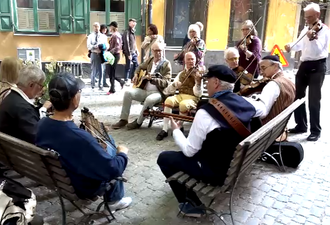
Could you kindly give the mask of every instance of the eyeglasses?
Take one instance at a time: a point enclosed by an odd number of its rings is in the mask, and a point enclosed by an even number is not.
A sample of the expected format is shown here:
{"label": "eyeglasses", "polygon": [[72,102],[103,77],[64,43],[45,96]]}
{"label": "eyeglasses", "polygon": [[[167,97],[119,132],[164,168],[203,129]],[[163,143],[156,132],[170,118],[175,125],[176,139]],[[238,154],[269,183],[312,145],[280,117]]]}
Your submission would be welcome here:
{"label": "eyeglasses", "polygon": [[268,66],[261,66],[259,67],[261,71],[264,71],[268,68],[274,65],[275,64],[271,64]]}
{"label": "eyeglasses", "polygon": [[44,84],[40,84],[36,82],[34,83],[36,84],[41,88],[45,87],[44,86]]}
{"label": "eyeglasses", "polygon": [[232,62],[240,60],[239,59],[239,57],[234,57],[227,59],[227,60]]}
{"label": "eyeglasses", "polygon": [[249,31],[251,29],[247,28],[242,28],[241,31]]}

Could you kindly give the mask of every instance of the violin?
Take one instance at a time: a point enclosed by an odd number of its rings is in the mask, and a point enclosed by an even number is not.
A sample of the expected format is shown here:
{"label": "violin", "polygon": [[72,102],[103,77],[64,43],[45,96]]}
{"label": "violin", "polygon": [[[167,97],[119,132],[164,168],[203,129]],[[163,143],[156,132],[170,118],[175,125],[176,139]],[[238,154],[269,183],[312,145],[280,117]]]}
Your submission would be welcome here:
{"label": "violin", "polygon": [[256,81],[248,85],[247,85],[238,92],[237,94],[241,96],[249,96],[256,93],[261,93],[262,90],[265,86],[271,79],[269,78],[263,78],[263,79]]}
{"label": "violin", "polygon": [[232,70],[235,72],[236,72],[237,76],[237,80],[240,80],[240,83],[244,85],[246,85],[250,84],[253,80],[253,75],[250,73],[245,69],[241,66],[238,67]]}
{"label": "violin", "polygon": [[311,28],[308,29],[311,31],[312,31],[312,37],[309,38],[310,41],[312,41],[316,39],[318,39],[318,33],[321,29],[322,30],[323,27],[321,21],[319,20],[320,21],[316,21]]}

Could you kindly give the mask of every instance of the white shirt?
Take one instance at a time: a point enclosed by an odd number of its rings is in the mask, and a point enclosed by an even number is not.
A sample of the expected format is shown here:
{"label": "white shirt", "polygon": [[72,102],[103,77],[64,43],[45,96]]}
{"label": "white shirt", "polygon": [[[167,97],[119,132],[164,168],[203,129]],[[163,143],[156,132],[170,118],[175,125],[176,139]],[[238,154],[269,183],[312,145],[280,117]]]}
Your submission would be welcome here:
{"label": "white shirt", "polygon": [[[33,99],[29,99],[27,95],[20,89],[16,86],[17,87],[13,87],[10,89],[16,92],[21,95],[22,98],[35,107],[34,102],[34,100]],[[45,107],[41,107],[39,110],[40,119],[47,116],[46,115],[47,109]]]}
{"label": "white shirt", "polygon": [[[179,78],[181,74],[183,71],[176,76],[174,80],[168,87],[164,89],[164,93],[167,95],[171,95],[175,94],[175,93],[177,89],[175,85],[176,82],[179,81]],[[201,97],[203,93],[203,80],[202,78],[201,83],[199,86],[196,82],[193,88],[193,92],[196,97]]]}
{"label": "white shirt", "polygon": [[220,127],[219,123],[207,112],[203,109],[199,109],[196,114],[188,136],[188,138],[186,138],[182,132],[178,129],[173,130],[173,137],[175,141],[175,142],[180,148],[184,155],[188,157],[193,157],[202,147],[202,145],[206,138],[207,134],[214,130],[215,129]]}
{"label": "white shirt", "polygon": [[[303,61],[313,61],[321,59],[326,58],[328,57],[329,41],[329,35],[330,37],[329,28],[324,24],[322,24],[323,28],[317,33],[318,39],[317,39],[310,41],[307,35],[294,46],[292,47],[292,51],[302,51],[302,54],[300,60]],[[306,26],[301,32],[299,37],[297,40],[301,37],[308,32],[308,26]],[[292,43],[291,42],[290,47],[294,44]]]}
{"label": "white shirt", "polygon": [[[150,83],[150,82],[151,81],[147,82],[145,89],[147,91],[158,91],[158,89],[156,85]],[[155,63],[154,60],[152,64],[152,70],[151,68],[150,74],[153,74],[155,71],[161,60],[159,60],[159,61]]]}
{"label": "white shirt", "polygon": [[[97,33],[93,32],[88,36],[87,41],[87,46],[88,50],[95,50],[95,48],[98,49],[97,45],[98,46],[100,44],[106,44],[108,49],[108,44],[107,37],[106,35],[99,32]],[[97,43],[95,40],[97,35]]]}
{"label": "white shirt", "polygon": [[261,94],[255,95],[250,96],[252,97],[242,97],[246,100],[253,105],[257,113],[253,116],[255,117],[260,117],[260,119],[262,119],[266,117],[269,113],[272,107],[276,101],[280,94],[280,88],[278,84],[274,81],[269,81],[262,90]]}

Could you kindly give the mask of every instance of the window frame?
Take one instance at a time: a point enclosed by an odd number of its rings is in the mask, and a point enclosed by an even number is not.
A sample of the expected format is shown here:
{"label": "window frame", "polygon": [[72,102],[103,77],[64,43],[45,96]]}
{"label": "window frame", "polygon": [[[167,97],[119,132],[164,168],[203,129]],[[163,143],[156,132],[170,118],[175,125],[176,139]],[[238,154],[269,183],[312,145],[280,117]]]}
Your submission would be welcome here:
{"label": "window frame", "polygon": [[19,29],[18,26],[18,11],[17,2],[16,0],[12,0],[13,8],[13,12],[14,20],[13,18],[14,24],[13,22],[14,28],[14,33],[17,34],[32,34],[51,35],[58,35],[59,33],[58,20],[58,12],[59,14],[58,7],[58,1],[54,0],[54,12],[55,26],[55,30],[53,31],[39,30],[39,24],[38,5],[38,0],[33,0],[33,12],[34,24],[34,28],[33,30],[29,29]]}
{"label": "window frame", "polygon": [[[262,43],[264,43],[267,23],[266,24],[269,6],[269,0],[261,0],[262,1],[263,3],[263,7],[261,7],[263,10],[262,14],[263,13],[262,17],[257,25],[258,36],[260,39]],[[228,32],[228,37],[227,46],[236,46],[237,42],[236,44],[237,41],[233,40],[233,35],[234,29],[230,29],[234,26],[234,15],[235,11],[233,8],[233,6],[234,0],[231,0],[230,15],[229,25]],[[259,14],[257,15],[250,13],[248,19],[252,21],[255,24],[260,16]],[[260,0],[250,0],[250,5],[255,4],[254,1],[258,1],[259,2]],[[261,26],[261,30],[259,33],[258,26],[262,25]]]}
{"label": "window frame", "polygon": [[[204,25],[203,30],[201,33],[201,38],[205,41],[206,41],[207,25],[207,19],[209,7],[209,2],[203,5],[205,5],[204,13],[202,14],[201,14],[204,19],[205,20],[200,19],[200,20],[192,18],[190,18],[191,13],[192,13],[190,8],[189,11],[189,23],[187,28],[186,29],[186,34],[190,25],[198,21],[201,21],[203,24]],[[167,32],[166,34],[167,28],[166,30],[167,22],[167,13],[165,13],[164,18],[164,39],[166,43],[167,46],[170,47],[174,48],[179,47],[181,48],[183,43],[184,38],[176,38],[168,37]],[[167,12],[168,8],[169,1],[173,1],[173,3],[175,3],[174,1],[180,1],[178,0],[166,0],[165,3],[165,12]],[[190,5],[192,0],[188,0],[190,1],[189,3]],[[199,3],[201,2],[195,1]],[[173,10],[175,9],[170,9]]]}

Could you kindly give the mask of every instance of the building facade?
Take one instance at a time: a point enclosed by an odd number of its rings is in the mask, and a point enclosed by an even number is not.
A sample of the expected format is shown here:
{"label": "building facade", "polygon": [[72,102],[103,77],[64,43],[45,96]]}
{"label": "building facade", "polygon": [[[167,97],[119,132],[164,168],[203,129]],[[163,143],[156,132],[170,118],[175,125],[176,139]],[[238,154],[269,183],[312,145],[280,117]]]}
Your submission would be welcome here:
{"label": "building facade", "polygon": [[[0,60],[7,56],[18,56],[18,48],[40,48],[41,61],[76,61],[88,63],[86,40],[94,22],[98,22],[108,24],[112,21],[118,21],[120,31],[126,30],[128,18],[134,18],[138,21],[136,29],[137,43],[139,47],[143,38],[144,29],[148,16],[146,7],[149,0],[0,0]],[[286,43],[295,41],[304,24],[302,6],[288,0],[152,0],[152,22],[158,26],[160,34],[164,36],[166,44],[166,56],[169,60],[173,60],[173,55],[181,50],[182,42],[189,24],[199,21],[205,25],[202,35],[207,47],[206,65],[223,62],[223,51],[228,47],[233,46],[241,37],[241,23],[245,20],[250,19],[255,22],[259,20],[256,27],[263,44],[264,55],[268,53],[275,44],[283,48]],[[323,7],[322,20],[329,25],[328,9]],[[321,0],[317,0],[313,2],[323,3]],[[174,67],[174,72],[181,67]],[[293,55],[286,54],[290,59]],[[123,56],[120,63],[124,63]]]}

